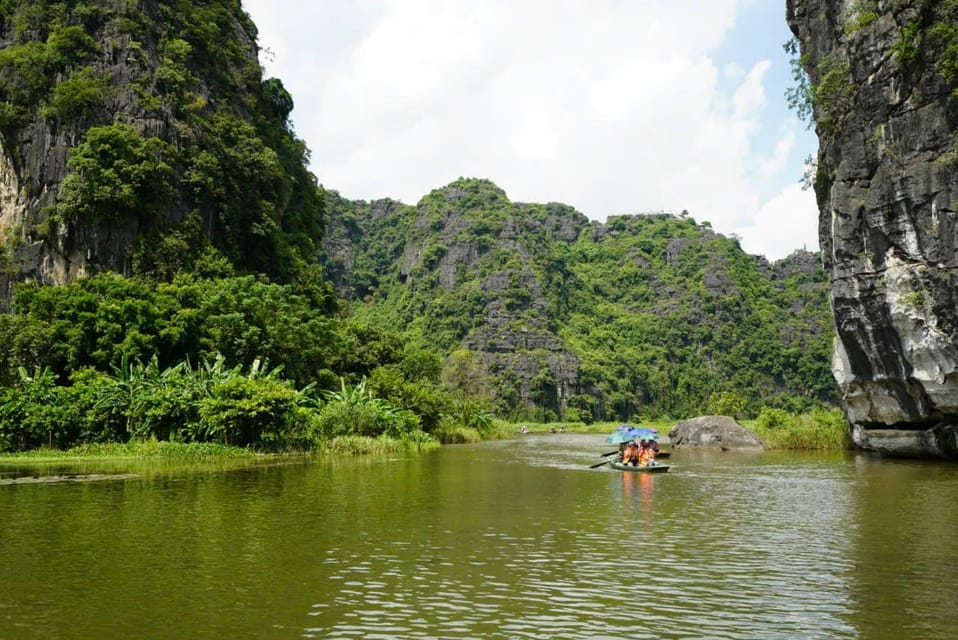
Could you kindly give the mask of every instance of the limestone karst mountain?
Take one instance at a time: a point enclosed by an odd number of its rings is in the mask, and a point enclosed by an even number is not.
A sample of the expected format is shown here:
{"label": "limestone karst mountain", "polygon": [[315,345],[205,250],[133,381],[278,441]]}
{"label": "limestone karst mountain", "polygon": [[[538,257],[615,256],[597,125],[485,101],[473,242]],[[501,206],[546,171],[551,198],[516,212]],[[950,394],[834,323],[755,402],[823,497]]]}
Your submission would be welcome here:
{"label": "limestone karst mountain", "polygon": [[837,332],[834,353],[835,368],[856,443],[866,448],[907,456],[958,457],[958,223],[956,219],[958,188],[958,1],[942,0],[832,2],[828,0],[788,0],[788,21],[800,44],[801,60],[810,80],[807,97],[813,109],[820,146],[815,184],[821,214],[820,231],[824,265],[829,278]]}
{"label": "limestone karst mountain", "polygon": [[686,216],[666,214],[612,216],[606,223],[593,222],[567,205],[515,203],[489,180],[460,179],[423,197],[414,207],[390,200],[372,202],[350,201],[329,192],[325,267],[358,317],[402,331],[409,341],[447,353],[462,348],[476,355],[486,370],[503,414],[548,418],[625,420],[636,413],[690,415],[725,401],[727,411],[756,411],[764,404],[801,408],[835,399],[828,358],[831,333],[823,273],[816,254],[801,252],[774,264],[743,252],[737,242]]}
{"label": "limestone karst mountain", "polygon": [[0,298],[9,298],[13,281],[28,279],[43,283],[65,283],[80,275],[109,270],[124,274],[157,272],[161,276],[192,265],[213,246],[241,270],[264,272],[280,280],[289,278],[299,262],[312,260],[322,228],[322,199],[314,177],[306,170],[306,147],[292,134],[288,121],[293,101],[277,79],[264,79],[257,57],[256,29],[238,0],[211,3],[147,0],[136,2],[10,0],[0,5],[0,244],[5,267],[0,275]]}

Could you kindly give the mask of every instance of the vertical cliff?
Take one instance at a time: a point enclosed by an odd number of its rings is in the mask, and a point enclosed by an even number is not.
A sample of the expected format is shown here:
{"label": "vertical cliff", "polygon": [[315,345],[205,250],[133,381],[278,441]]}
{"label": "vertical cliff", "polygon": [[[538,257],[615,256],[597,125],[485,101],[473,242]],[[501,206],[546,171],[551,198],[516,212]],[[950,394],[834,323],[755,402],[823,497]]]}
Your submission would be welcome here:
{"label": "vertical cliff", "polygon": [[820,211],[820,233],[824,265],[830,281],[836,331],[833,366],[858,446],[894,455],[958,458],[958,267],[956,209],[958,193],[958,5],[955,0],[787,0],[787,20],[800,45],[802,63],[810,81],[808,95],[820,143],[815,185]]}
{"label": "vertical cliff", "polygon": [[264,80],[257,56],[256,29],[238,0],[198,3],[183,0],[42,0],[5,0],[0,7],[0,303],[10,295],[10,284],[21,279],[60,284],[85,273],[108,270],[126,274],[150,272],[163,278],[194,263],[212,247],[240,270],[264,272],[280,279],[288,278],[296,265],[312,259],[314,243],[321,234],[322,201],[314,177],[306,171],[306,147],[292,136],[288,121],[293,101],[277,79]]}

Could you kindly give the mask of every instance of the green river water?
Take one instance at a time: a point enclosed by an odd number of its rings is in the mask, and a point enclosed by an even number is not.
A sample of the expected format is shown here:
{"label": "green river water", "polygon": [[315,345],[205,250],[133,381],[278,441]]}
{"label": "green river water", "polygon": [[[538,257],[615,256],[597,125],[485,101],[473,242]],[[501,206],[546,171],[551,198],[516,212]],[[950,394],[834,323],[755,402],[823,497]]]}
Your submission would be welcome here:
{"label": "green river water", "polygon": [[[116,462],[107,467],[0,469],[0,640],[42,639],[369,638],[953,638],[958,632],[958,465],[884,460],[863,455],[675,451],[670,472],[653,476],[587,468],[610,448],[599,435],[553,434],[377,459],[304,461],[300,459],[233,469],[170,465],[146,467]],[[132,473],[114,478],[56,483],[14,482],[26,473]]]}

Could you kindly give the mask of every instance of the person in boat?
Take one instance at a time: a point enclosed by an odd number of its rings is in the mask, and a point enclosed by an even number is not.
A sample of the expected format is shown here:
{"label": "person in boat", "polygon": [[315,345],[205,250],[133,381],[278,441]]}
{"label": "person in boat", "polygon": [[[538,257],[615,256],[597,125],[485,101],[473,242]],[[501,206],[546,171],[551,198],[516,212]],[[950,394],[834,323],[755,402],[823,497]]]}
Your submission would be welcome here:
{"label": "person in boat", "polygon": [[644,439],[640,441],[638,449],[638,465],[645,467],[655,465],[654,456],[655,458],[655,453],[650,444],[650,441]]}
{"label": "person in boat", "polygon": [[658,442],[654,438],[648,440],[648,444],[654,454],[657,455],[660,453],[660,448]]}
{"label": "person in boat", "polygon": [[634,441],[627,443],[622,455],[622,463],[634,466],[638,465],[640,461],[640,448]]}

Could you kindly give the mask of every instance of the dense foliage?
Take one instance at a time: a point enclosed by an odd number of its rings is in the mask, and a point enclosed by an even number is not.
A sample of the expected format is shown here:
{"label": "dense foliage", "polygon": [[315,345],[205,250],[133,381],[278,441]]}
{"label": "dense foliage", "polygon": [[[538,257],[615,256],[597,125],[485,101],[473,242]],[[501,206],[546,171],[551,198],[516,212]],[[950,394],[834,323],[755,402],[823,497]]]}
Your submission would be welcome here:
{"label": "dense foliage", "polygon": [[[292,98],[278,79],[264,79],[257,59],[256,30],[238,1],[0,0],[0,138],[31,206],[0,240],[5,277],[25,279],[14,267],[38,256],[82,262],[73,273],[94,274],[60,287],[20,283],[0,324],[0,450],[130,441],[203,442],[266,449],[375,448],[384,438],[420,447],[436,440],[467,441],[496,432],[495,416],[517,419],[588,421],[719,412],[748,416],[768,406],[797,411],[835,401],[828,354],[831,339],[823,275],[809,253],[772,266],[743,253],[737,243],[682,215],[613,216],[606,224],[593,223],[566,205],[513,203],[489,180],[463,180],[428,194],[414,207],[391,201],[355,204],[323,192],[307,169],[308,151],[289,126]],[[44,153],[53,168],[28,165]],[[334,225],[326,229],[327,201]]]}
{"label": "dense foliage", "polygon": [[[26,166],[21,143],[40,135],[55,137],[67,133],[71,145],[66,174],[54,205],[45,207],[20,233],[32,240],[77,237],[103,226],[127,231],[139,239],[132,271],[168,279],[177,270],[190,270],[211,243],[240,271],[266,274],[281,281],[293,280],[314,259],[323,224],[322,200],[317,182],[307,169],[308,152],[303,142],[295,138],[288,122],[293,101],[278,79],[264,79],[256,55],[256,29],[237,0],[202,3],[179,0],[140,2],[1,0],[0,34],[9,44],[0,50],[0,128],[6,152],[26,183],[46,180]],[[89,257],[93,268],[127,269],[127,262],[99,264],[95,253]],[[113,252],[132,257],[135,247],[125,240]]]}
{"label": "dense foliage", "polygon": [[330,194],[326,267],[344,295],[353,300],[352,315],[376,325],[402,328],[405,340],[444,356],[466,346],[489,374],[486,382],[499,414],[517,419],[624,420],[637,416],[686,416],[711,411],[747,416],[767,405],[800,410],[838,401],[830,369],[831,327],[825,278],[817,257],[804,251],[773,265],[744,253],[736,242],[685,216],[661,215],[612,216],[605,224],[591,223],[568,206],[511,203],[501,189],[486,180],[461,179],[426,196],[414,208],[393,202],[349,202]]}
{"label": "dense foliage", "polygon": [[[388,437],[417,447],[441,437],[443,429],[483,427],[484,404],[442,384],[443,362],[437,356],[403,345],[395,336],[362,323],[337,319],[316,301],[312,288],[264,283],[250,276],[211,278],[183,275],[168,284],[106,274],[58,287],[19,286],[14,313],[0,315],[0,449],[30,449],[42,445],[64,448],[81,443],[150,439],[231,444],[271,450],[306,449],[342,437]],[[474,402],[464,413],[463,401]]]}

